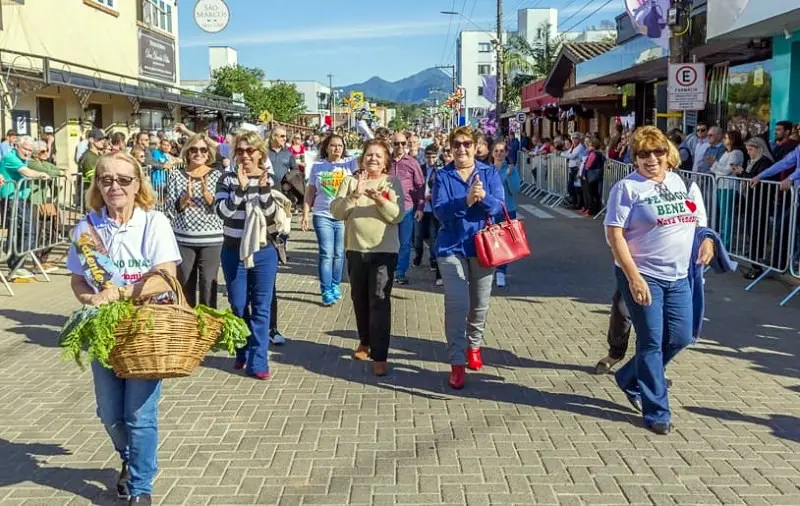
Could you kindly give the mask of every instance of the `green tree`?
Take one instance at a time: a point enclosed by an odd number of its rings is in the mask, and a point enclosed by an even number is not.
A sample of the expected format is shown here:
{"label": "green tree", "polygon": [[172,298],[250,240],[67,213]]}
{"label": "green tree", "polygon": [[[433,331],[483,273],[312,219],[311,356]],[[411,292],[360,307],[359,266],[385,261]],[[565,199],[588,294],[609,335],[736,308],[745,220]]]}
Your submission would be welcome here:
{"label": "green tree", "polygon": [[269,111],[275,120],[286,122],[294,122],[299,114],[304,113],[304,101],[302,96],[297,90],[295,85],[278,81],[268,88],[265,84],[263,70],[256,68],[250,68],[240,65],[233,65],[216,69],[212,74],[211,82],[207,88],[208,92],[224,97],[233,98],[234,94],[241,94],[250,112],[251,117],[257,118],[265,111]]}
{"label": "green tree", "polygon": [[224,97],[233,98],[234,94],[242,94],[252,117],[258,117],[263,111],[268,110],[266,88],[264,84],[264,71],[256,68],[250,68],[237,64],[216,69],[212,74],[210,83],[206,91]]}
{"label": "green tree", "polygon": [[304,100],[294,84],[283,82],[276,82],[266,90],[266,102],[267,110],[273,114],[274,119],[284,122],[295,122],[297,117],[305,111],[305,105]]}
{"label": "green tree", "polygon": [[506,76],[514,76],[507,82],[506,95],[507,109],[519,108],[521,98],[521,91],[523,87],[531,82],[547,77],[553,68],[564,41],[561,37],[550,37],[551,27],[550,23],[543,23],[537,30],[537,37],[531,43],[518,35],[511,36],[504,47],[504,71]]}

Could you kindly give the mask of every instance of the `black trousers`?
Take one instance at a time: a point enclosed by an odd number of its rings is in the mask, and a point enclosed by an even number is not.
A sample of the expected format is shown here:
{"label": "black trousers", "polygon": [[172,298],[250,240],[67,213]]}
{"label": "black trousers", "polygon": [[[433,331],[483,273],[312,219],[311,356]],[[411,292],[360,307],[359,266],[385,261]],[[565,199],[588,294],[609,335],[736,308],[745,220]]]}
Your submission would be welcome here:
{"label": "black trousers", "polygon": [[609,347],[609,357],[616,359],[621,359],[625,356],[629,343],[632,325],[631,317],[626,304],[619,290],[617,288],[612,297],[611,312],[607,340]]}
{"label": "black trousers", "polygon": [[360,344],[370,348],[370,357],[377,362],[387,361],[391,332],[391,294],[398,257],[397,253],[366,253],[347,251],[346,256],[351,288],[351,296],[354,307]]}
{"label": "black trousers", "polygon": [[182,259],[177,271],[178,279],[182,286],[188,304],[194,308],[198,303],[213,308],[217,308],[217,295],[218,275],[221,259],[222,244],[211,246],[197,246],[179,245],[179,249]]}
{"label": "black trousers", "polygon": [[421,221],[415,223],[414,236],[415,259],[421,260],[424,252],[424,241],[428,242],[430,254],[430,264],[433,266],[436,260],[434,250],[439,227],[439,222],[432,212],[425,212]]}
{"label": "black trousers", "polygon": [[598,180],[590,183],[587,178],[582,178],[582,185],[583,205],[589,212],[593,216],[600,212],[602,206],[601,185],[603,180]]}

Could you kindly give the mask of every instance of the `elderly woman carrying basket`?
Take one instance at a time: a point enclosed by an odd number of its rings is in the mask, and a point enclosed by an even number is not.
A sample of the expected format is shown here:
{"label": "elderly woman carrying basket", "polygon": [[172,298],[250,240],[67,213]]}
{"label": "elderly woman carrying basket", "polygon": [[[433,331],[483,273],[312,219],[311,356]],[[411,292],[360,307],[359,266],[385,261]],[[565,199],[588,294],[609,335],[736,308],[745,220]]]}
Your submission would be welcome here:
{"label": "elderly woman carrying basket", "polygon": [[[142,278],[149,272],[163,271],[174,277],[181,256],[169,222],[163,214],[153,209],[155,203],[152,188],[139,163],[127,153],[119,152],[101,157],[97,164],[96,175],[88,191],[87,202],[92,211],[77,226],[74,233],[74,247],[70,248],[67,265],[72,274],[71,287],[76,298],[85,305],[97,306],[123,299],[135,299],[171,291],[170,285],[158,279],[148,280],[146,286]],[[161,381],[156,379],[123,379],[93,360],[92,369],[98,414],[122,460],[122,467],[117,485],[118,496],[130,499],[130,504],[149,504],[153,480],[157,470],[158,424],[158,402],[161,390]],[[94,239],[94,246],[103,252],[117,272],[113,279],[99,291],[92,282],[93,265],[77,247],[87,238]]]}

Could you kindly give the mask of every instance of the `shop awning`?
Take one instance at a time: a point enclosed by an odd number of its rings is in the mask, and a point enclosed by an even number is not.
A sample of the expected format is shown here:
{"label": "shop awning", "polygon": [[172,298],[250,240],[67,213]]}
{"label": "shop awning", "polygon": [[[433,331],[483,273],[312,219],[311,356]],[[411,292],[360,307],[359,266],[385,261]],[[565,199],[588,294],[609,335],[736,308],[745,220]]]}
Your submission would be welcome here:
{"label": "shop awning", "polygon": [[716,39],[744,39],[767,38],[800,29],[800,10],[797,0],[770,0],[767,5],[759,0],[708,0],[707,7],[707,36],[709,41]]}
{"label": "shop awning", "polygon": [[564,44],[556,58],[555,63],[549,75],[545,81],[544,90],[553,97],[561,97],[564,92],[564,89],[574,72],[575,66],[580,63],[590,60],[607,52],[614,48],[614,44],[610,42],[575,42]]}
{"label": "shop awning", "polygon": [[620,94],[617,87],[612,85],[585,85],[565,90],[559,102],[560,105],[582,104],[590,108],[592,104],[603,103],[616,102]]}
{"label": "shop awning", "polygon": [[88,67],[39,55],[21,53],[0,49],[0,68],[4,77],[37,82],[47,86],[53,85],[70,87],[95,92],[112,94],[136,98],[142,101],[156,102],[200,109],[245,115],[249,114],[249,110],[244,104],[228,98],[182,89],[167,83],[142,78],[132,77]]}
{"label": "shop awning", "polygon": [[625,43],[603,54],[576,66],[576,84],[617,84],[635,82],[646,82],[667,78],[668,50],[658,45],[649,38],[640,36]]}
{"label": "shop awning", "polygon": [[522,106],[523,108],[527,108],[532,111],[535,110],[540,109],[548,105],[557,103],[558,99],[546,93],[544,90],[545,79],[542,79],[529,84],[522,88],[521,98]]}

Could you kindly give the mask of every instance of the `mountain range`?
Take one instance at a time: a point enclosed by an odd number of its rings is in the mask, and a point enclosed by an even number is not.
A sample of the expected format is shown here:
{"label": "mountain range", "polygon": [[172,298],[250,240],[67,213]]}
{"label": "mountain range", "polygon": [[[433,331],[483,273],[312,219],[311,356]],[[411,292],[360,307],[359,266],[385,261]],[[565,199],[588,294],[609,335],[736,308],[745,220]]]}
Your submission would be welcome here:
{"label": "mountain range", "polygon": [[[368,99],[388,101],[400,103],[419,103],[432,96],[430,89],[437,89],[449,94],[452,90],[452,78],[439,69],[435,68],[428,68],[418,73],[394,82],[390,82],[375,76],[364,82],[346,86],[342,88],[347,95],[352,91],[362,91]],[[443,98],[443,94],[436,94],[439,99]]]}

